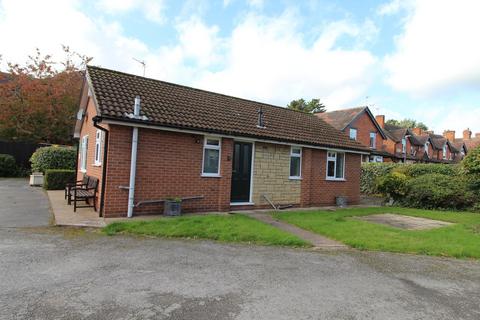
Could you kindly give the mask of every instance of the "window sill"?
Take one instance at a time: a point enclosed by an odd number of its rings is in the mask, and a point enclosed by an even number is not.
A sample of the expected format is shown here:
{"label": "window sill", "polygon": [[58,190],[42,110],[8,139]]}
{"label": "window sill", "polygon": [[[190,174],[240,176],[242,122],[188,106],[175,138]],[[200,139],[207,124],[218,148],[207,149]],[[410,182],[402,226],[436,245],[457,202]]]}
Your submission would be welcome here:
{"label": "window sill", "polygon": [[100,167],[103,165],[100,163],[95,163],[93,164],[92,165],[92,166],[96,167]]}
{"label": "window sill", "polygon": [[221,175],[217,174],[201,174],[201,177],[210,178],[221,178]]}
{"label": "window sill", "polygon": [[83,173],[86,173],[88,171],[85,169],[80,169],[79,171]]}
{"label": "window sill", "polygon": [[334,181],[343,182],[348,181],[344,178],[326,178],[327,181]]}
{"label": "window sill", "polygon": [[291,176],[290,175],[289,180],[302,180],[302,177],[299,177]]}

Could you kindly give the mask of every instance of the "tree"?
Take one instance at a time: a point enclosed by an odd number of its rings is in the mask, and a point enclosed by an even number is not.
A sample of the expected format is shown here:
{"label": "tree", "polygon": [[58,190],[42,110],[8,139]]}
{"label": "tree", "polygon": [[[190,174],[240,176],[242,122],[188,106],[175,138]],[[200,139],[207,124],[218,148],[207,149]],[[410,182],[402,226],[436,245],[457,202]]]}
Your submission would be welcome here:
{"label": "tree", "polygon": [[392,125],[404,128],[420,128],[425,131],[428,130],[428,126],[421,122],[417,122],[416,120],[407,118],[399,121],[394,119],[386,120],[386,124]]}
{"label": "tree", "polygon": [[307,102],[302,98],[301,98],[297,100],[292,100],[287,106],[288,109],[300,111],[306,113],[322,113],[326,111],[326,106],[322,103],[320,103],[320,99],[313,99],[308,102]]}
{"label": "tree", "polygon": [[83,79],[82,71],[92,58],[74,52],[67,46],[62,46],[65,56],[62,62],[54,62],[51,55],[44,55],[37,49],[34,55],[30,55],[28,61],[23,65],[7,62],[8,68],[8,73],[4,74],[3,79],[0,83],[0,137],[9,140],[14,140],[66,144],[71,142],[71,138]]}

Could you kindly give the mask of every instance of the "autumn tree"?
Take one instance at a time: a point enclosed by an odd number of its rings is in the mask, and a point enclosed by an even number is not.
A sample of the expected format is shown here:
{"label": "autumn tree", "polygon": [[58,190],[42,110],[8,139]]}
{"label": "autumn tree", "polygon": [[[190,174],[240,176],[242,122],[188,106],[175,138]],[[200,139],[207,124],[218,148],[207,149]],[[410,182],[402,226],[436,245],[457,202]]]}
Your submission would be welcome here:
{"label": "autumn tree", "polygon": [[306,113],[321,113],[326,111],[326,107],[321,102],[320,104],[320,99],[313,99],[307,102],[302,98],[301,98],[297,100],[292,100],[287,106],[288,109],[299,111]]}
{"label": "autumn tree", "polygon": [[25,65],[7,62],[7,73],[0,74],[0,138],[8,140],[55,143],[64,144],[70,143],[83,79],[83,70],[91,58],[74,52],[67,46],[62,46],[65,55],[62,61],[58,62],[54,61],[51,55],[42,55],[38,48],[34,55],[30,55]]}

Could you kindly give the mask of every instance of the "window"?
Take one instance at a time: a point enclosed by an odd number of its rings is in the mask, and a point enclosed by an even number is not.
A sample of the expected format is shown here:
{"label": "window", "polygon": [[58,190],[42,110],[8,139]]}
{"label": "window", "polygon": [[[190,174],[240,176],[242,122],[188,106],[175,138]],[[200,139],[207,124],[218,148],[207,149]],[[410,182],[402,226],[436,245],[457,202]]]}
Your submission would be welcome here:
{"label": "window", "polygon": [[205,137],[204,142],[203,155],[202,176],[219,176],[220,172],[220,158],[221,142],[219,138],[215,138]]}
{"label": "window", "polygon": [[411,155],[415,155],[416,153],[414,148],[415,147],[411,145],[410,148],[410,153]]}
{"label": "window", "polygon": [[357,129],[354,128],[350,128],[349,132],[349,136],[351,140],[357,140]]}
{"label": "window", "polygon": [[297,179],[301,178],[301,163],[302,149],[299,147],[291,147],[290,160],[290,178],[293,179]]}
{"label": "window", "polygon": [[443,159],[446,159],[447,157],[447,147],[446,143],[443,147]]}
{"label": "window", "polygon": [[402,138],[402,153],[406,153],[406,139],[404,138]]}
{"label": "window", "polygon": [[371,132],[370,135],[370,148],[375,148],[376,144],[376,134],[375,132]]}
{"label": "window", "polygon": [[81,150],[80,155],[80,169],[82,172],[86,172],[87,165],[88,143],[88,135],[84,136],[83,135],[80,146]]}
{"label": "window", "polygon": [[101,149],[102,143],[103,133],[101,130],[97,130],[96,132],[95,149],[95,157],[94,164],[97,165],[101,165]]}
{"label": "window", "polygon": [[344,153],[336,152],[327,152],[327,180],[343,180],[344,178],[345,155]]}
{"label": "window", "polygon": [[426,141],[424,145],[424,148],[427,153],[428,153],[429,145],[430,145],[429,141]]}

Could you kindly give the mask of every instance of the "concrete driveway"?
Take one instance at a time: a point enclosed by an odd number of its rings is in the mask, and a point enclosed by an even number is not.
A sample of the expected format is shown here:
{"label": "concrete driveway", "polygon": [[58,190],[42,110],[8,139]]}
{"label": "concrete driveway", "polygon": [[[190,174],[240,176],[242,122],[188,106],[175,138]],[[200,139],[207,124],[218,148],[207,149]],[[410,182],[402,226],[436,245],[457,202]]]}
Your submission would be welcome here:
{"label": "concrete driveway", "polygon": [[29,187],[27,179],[21,178],[0,178],[0,228],[5,227],[29,227],[48,226],[51,220],[51,214],[48,199],[42,189],[38,187]]}
{"label": "concrete driveway", "polygon": [[30,229],[0,228],[0,319],[264,319],[480,319],[480,262],[357,251],[327,253],[295,249],[223,244],[201,241],[179,241],[121,236],[107,237],[95,233],[57,227]]}

